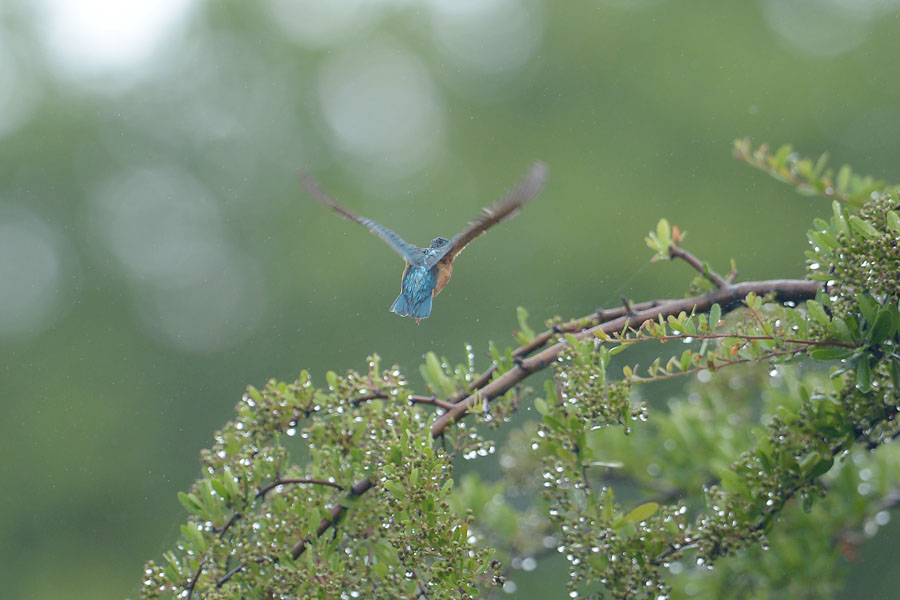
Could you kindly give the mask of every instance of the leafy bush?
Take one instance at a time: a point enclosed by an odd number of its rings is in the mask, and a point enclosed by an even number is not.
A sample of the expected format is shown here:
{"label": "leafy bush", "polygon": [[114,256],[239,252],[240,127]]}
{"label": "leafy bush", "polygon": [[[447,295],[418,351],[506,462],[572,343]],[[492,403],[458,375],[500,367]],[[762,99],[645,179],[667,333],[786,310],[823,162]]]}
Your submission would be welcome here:
{"label": "leafy bush", "polygon": [[[382,368],[379,357],[371,356],[366,372],[326,373],[326,387],[316,387],[306,371],[293,383],[271,381],[261,390],[250,388],[202,458],[202,477],[179,499],[190,515],[175,548],[146,567],[142,597],[466,598],[482,595],[502,585],[510,592],[519,566],[554,551],[569,560],[569,597],[828,597],[840,584],[839,553],[852,554],[862,532],[873,532],[900,500],[900,453],[890,441],[900,434],[896,418],[900,396],[900,204],[897,187],[856,175],[846,165],[834,173],[824,156],[816,161],[798,158],[787,145],[774,153],[739,139],[734,155],[804,192],[832,199],[830,216],[815,219],[809,237],[807,280],[738,281],[735,267],[724,277],[683,247],[685,234],[662,219],[647,240],[656,260],[684,260],[698,271],[687,298],[628,303],[572,320],[552,319],[537,333],[520,308],[516,348],[491,347],[492,365],[479,374],[471,347],[459,366],[429,353],[420,370],[428,392],[417,393],[397,367]],[[498,452],[502,476],[491,483],[472,473],[453,478],[453,458],[477,459]],[[615,366],[636,347],[653,347],[649,367]],[[651,398],[664,380],[685,382],[663,402]],[[507,434],[501,449],[484,435],[496,428]]]}

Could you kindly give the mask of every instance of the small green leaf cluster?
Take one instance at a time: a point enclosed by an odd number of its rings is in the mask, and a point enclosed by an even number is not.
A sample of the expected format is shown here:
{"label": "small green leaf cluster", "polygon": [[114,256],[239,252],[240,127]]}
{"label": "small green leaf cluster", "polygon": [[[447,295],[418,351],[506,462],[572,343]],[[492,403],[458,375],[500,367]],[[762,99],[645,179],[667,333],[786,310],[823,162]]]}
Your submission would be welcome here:
{"label": "small green leaf cluster", "polygon": [[831,371],[832,377],[842,377],[846,382],[840,401],[854,430],[876,444],[893,428],[884,419],[884,410],[896,411],[900,386],[900,258],[900,204],[894,191],[872,195],[855,214],[834,202],[830,220],[817,219],[808,235],[811,247],[807,254],[810,277],[827,283],[827,295],[807,304],[808,310],[818,324],[820,337],[829,337],[844,343],[845,347],[824,348],[811,354],[815,360],[839,360],[840,364]]}
{"label": "small green leaf cluster", "polygon": [[567,333],[563,338],[567,345],[558,358],[554,369],[555,387],[548,382],[546,387],[547,395],[546,400],[536,399],[535,403],[538,411],[544,416],[544,425],[551,428],[555,425],[554,419],[558,417],[577,421],[588,428],[599,428],[614,424],[624,426],[628,432],[631,421],[638,419],[646,420],[646,406],[642,404],[632,406],[629,401],[630,384],[626,381],[608,381],[606,373],[612,352],[602,344],[600,339],[581,339]]}
{"label": "small green leaf cluster", "polygon": [[452,367],[446,358],[439,359],[433,352],[426,353],[424,364],[420,365],[420,373],[430,392],[437,398],[444,400],[449,399],[467,386],[477,375],[474,365],[474,353],[472,347],[467,344],[466,348],[467,364]]}
{"label": "small green leaf cluster", "polygon": [[[678,496],[696,518],[684,533],[683,547],[664,556],[672,598],[691,597],[696,593],[706,597],[830,597],[842,581],[841,552],[855,553],[854,535],[872,535],[887,519],[877,500],[891,494],[900,482],[900,448],[890,444],[873,453],[855,449],[809,488],[811,500],[827,490],[827,495],[811,504],[789,500],[780,510],[777,523],[770,522],[763,530],[753,530],[761,515],[755,514],[739,520],[736,508],[750,509],[743,488],[760,485],[736,467],[753,453],[786,431],[777,421],[789,420],[794,425],[811,414],[803,409],[805,388],[824,395],[840,386],[819,370],[807,371],[798,365],[782,364],[775,369],[763,364],[749,369],[724,369],[710,374],[709,380],[691,379],[683,393],[669,400],[669,412],[655,411],[652,419],[627,437],[606,429],[598,444],[607,464],[617,464],[605,473],[597,472],[594,479],[627,490],[629,482],[639,485],[639,497],[663,500]],[[727,515],[747,527],[744,531],[725,528]],[[831,409],[824,409],[815,427],[825,428]],[[720,515],[720,530],[709,532],[709,520]],[[778,453],[768,447],[766,460],[774,462]],[[697,547],[718,553],[714,558],[697,551]],[[710,489],[710,482],[716,482],[722,492]],[[814,447],[803,456],[815,456]],[[825,398],[812,398],[812,403],[822,402]],[[711,512],[714,506],[725,514]]]}
{"label": "small green leaf cluster", "polygon": [[[493,482],[484,481],[476,472],[469,471],[458,481],[449,500],[451,506],[459,515],[470,515],[470,530],[476,533],[486,546],[496,549],[496,556],[503,565],[521,565],[521,558],[543,553],[547,549],[546,540],[552,540],[553,529],[538,505],[520,506],[513,499],[523,491],[510,484],[510,479],[505,477]],[[534,453],[529,449],[525,457]]]}
{"label": "small green leaf cluster", "polygon": [[842,165],[836,172],[828,166],[828,153],[823,154],[816,160],[799,156],[789,144],[783,145],[774,152],[770,152],[768,145],[764,144],[755,149],[748,138],[734,140],[733,153],[735,157],[751,165],[768,173],[777,180],[794,186],[797,192],[806,195],[818,195],[834,198],[853,207],[859,207],[875,193],[885,191],[888,187],[885,182],[876,180],[870,176],[862,176],[854,172],[849,165]]}
{"label": "small green leaf cluster", "polygon": [[548,507],[548,515],[557,532],[558,549],[569,561],[569,588],[570,594],[578,594],[580,589],[604,585],[612,595],[629,595],[635,590],[642,590],[642,596],[653,597],[665,592],[666,587],[659,576],[660,563],[647,558],[662,552],[681,536],[684,510],[677,505],[661,507],[656,502],[644,503],[627,511],[616,503],[612,488],[591,489],[589,471],[605,467],[598,444],[603,431],[612,427],[628,433],[634,421],[647,421],[647,407],[642,403],[632,404],[629,400],[629,382],[610,382],[605,374],[611,353],[596,339],[580,340],[566,335],[568,349],[555,366],[555,382],[547,382],[545,399],[535,398],[535,407],[542,416],[533,447],[542,457],[542,493]]}
{"label": "small green leaf cluster", "polygon": [[[798,354],[823,350],[834,351],[832,343],[850,346],[848,341],[811,337],[811,331],[816,329],[818,323],[811,315],[795,308],[771,302],[751,293],[744,299],[745,308],[724,327],[723,312],[720,304],[713,304],[707,314],[699,313],[671,315],[666,319],[644,322],[639,329],[630,328],[609,336],[600,332],[596,335],[603,341],[616,344],[610,351],[610,355],[616,355],[639,343],[657,341],[662,343],[679,342],[686,347],[681,352],[655,357],[642,376],[639,365],[624,366],[623,372],[627,381],[633,383],[654,381],[698,373],[707,370],[715,370],[732,365],[781,357],[790,358]],[[841,355],[853,351],[838,346]]]}
{"label": "small green leaf cluster", "polygon": [[862,208],[855,214],[835,202],[832,208],[832,217],[827,221],[816,218],[813,228],[807,233],[812,248],[806,252],[810,277],[816,280],[828,282],[829,293],[836,296],[835,308],[839,313],[852,312],[856,296],[864,293],[884,303],[896,303],[900,297],[900,201],[896,192],[875,194],[863,204]]}
{"label": "small green leaf cluster", "polygon": [[656,261],[661,260],[668,260],[670,257],[670,250],[675,241],[675,236],[673,236],[673,231],[667,219],[660,219],[657,224],[656,230],[649,232],[645,240],[649,248],[655,252],[652,260]]}

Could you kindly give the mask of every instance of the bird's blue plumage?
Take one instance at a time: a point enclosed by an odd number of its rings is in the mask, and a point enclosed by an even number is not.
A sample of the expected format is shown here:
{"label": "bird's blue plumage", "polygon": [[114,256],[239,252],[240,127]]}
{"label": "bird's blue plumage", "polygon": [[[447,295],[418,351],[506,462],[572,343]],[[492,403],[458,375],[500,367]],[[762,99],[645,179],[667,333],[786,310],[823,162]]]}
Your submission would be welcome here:
{"label": "bird's blue plumage", "polygon": [[401,316],[409,316],[419,320],[427,317],[431,314],[432,306],[433,291],[437,282],[437,267],[429,268],[423,265],[409,265],[404,273],[401,285],[401,292],[389,310]]}

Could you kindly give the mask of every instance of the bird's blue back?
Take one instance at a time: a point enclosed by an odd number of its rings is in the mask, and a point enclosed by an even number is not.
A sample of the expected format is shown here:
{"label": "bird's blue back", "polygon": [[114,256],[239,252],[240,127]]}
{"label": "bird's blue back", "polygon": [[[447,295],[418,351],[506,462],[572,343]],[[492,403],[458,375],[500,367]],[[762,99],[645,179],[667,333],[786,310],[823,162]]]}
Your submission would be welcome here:
{"label": "bird's blue back", "polygon": [[410,316],[416,319],[422,319],[431,315],[433,292],[437,282],[437,267],[429,268],[423,265],[409,265],[405,270],[401,285],[401,293],[391,307],[391,311],[401,316]]}

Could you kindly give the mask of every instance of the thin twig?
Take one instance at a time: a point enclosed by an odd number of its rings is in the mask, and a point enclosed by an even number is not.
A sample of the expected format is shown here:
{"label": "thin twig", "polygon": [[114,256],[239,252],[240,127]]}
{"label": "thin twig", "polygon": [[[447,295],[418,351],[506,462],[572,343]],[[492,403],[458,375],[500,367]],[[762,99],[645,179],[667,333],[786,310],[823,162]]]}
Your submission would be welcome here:
{"label": "thin twig", "polygon": [[[653,336],[638,336],[620,340],[613,338],[613,341],[621,341],[621,343],[636,343],[646,341],[658,341],[662,342],[676,340],[693,339],[693,340],[716,339],[732,338],[750,341],[759,340],[775,341],[777,336],[734,334],[678,334],[655,337]],[[858,347],[850,343],[841,342],[834,340],[808,340],[789,338],[784,338],[781,342],[809,346],[835,346],[849,348],[855,348]]]}
{"label": "thin twig", "polygon": [[703,263],[691,253],[674,244],[669,247],[670,257],[683,259],[702,275],[708,279],[720,289],[729,285],[731,283],[713,270],[706,264]]}
{"label": "thin twig", "polygon": [[415,404],[423,404],[436,406],[445,410],[448,410],[453,407],[451,403],[440,400],[433,396],[413,395],[409,397],[409,401]]}
{"label": "thin twig", "polygon": [[[316,538],[325,533],[331,526],[339,521],[343,516],[347,509],[344,505],[339,504],[330,509],[328,517],[323,518],[316,530]],[[352,486],[349,493],[350,497],[356,497],[361,495],[370,489],[373,485],[372,481],[368,478],[364,478]],[[303,538],[294,545],[290,551],[292,558],[296,559],[304,552],[309,542],[309,538]]]}
{"label": "thin twig", "polygon": [[751,362],[757,364],[762,361],[779,356],[787,355],[792,356],[803,351],[806,348],[796,348],[770,352],[753,358],[743,358],[725,361],[718,363],[696,367],[682,371],[647,377],[642,377],[633,375],[629,380],[635,382],[645,383],[658,381],[691,375],[705,370],[714,371],[724,367]]}
{"label": "thin twig", "polygon": [[[513,350],[511,356],[515,359],[520,359],[542,348],[563,333],[573,333],[584,330],[587,326],[595,326],[619,318],[628,314],[624,306],[608,309],[599,309],[591,315],[556,325],[547,330],[536,335],[532,341]],[[482,388],[490,382],[492,376],[499,366],[494,364],[473,381],[467,388],[450,398],[449,403],[456,404],[465,399],[472,393]],[[661,300],[653,300],[631,305],[632,310],[641,311],[657,307],[670,301],[666,299]]]}
{"label": "thin twig", "polygon": [[256,498],[260,498],[279,485],[298,484],[310,484],[326,486],[334,488],[340,491],[344,489],[341,485],[331,481],[317,479],[303,478],[291,478],[287,479],[279,479],[274,481],[260,489],[256,494]]}
{"label": "thin twig", "polygon": [[[643,322],[669,316],[676,316],[682,312],[706,312],[714,304],[719,304],[724,311],[733,310],[750,292],[762,297],[773,293],[778,300],[803,301],[814,298],[821,284],[815,281],[799,280],[769,280],[754,282],[745,282],[722,287],[697,297],[681,300],[671,300],[652,308],[636,312],[631,316],[624,316],[573,334],[577,339],[584,339],[600,331],[607,335],[615,334],[629,325],[638,329]],[[529,375],[553,363],[568,344],[562,341],[521,362],[477,391],[454,405],[452,409],[437,418],[432,427],[432,434],[437,435],[452,423],[463,417],[475,403],[485,398],[491,400],[502,395]]]}
{"label": "thin twig", "polygon": [[[407,398],[412,404],[423,404],[436,406],[448,410],[453,404],[440,400],[433,396],[412,395]],[[389,394],[381,390],[377,390],[368,394],[355,398],[351,401],[351,405],[356,406],[368,401],[376,399],[386,399],[390,398]]]}

